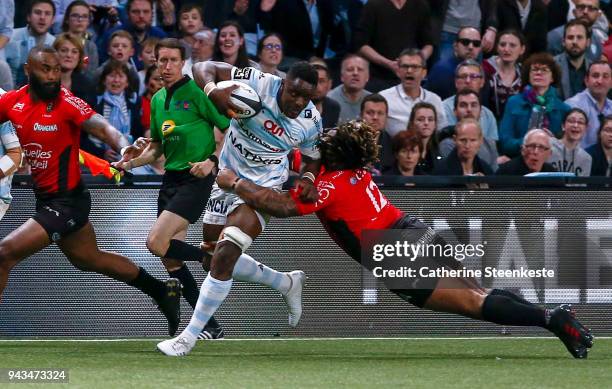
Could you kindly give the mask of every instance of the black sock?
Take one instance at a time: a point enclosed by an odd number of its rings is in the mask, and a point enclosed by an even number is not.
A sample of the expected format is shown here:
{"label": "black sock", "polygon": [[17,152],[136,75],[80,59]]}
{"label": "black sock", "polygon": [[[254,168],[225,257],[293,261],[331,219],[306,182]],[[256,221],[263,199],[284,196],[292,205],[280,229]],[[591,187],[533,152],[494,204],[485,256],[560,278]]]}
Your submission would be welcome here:
{"label": "black sock", "polygon": [[176,239],[171,239],[169,247],[164,257],[174,259],[185,261],[195,261],[202,262],[205,254],[202,250],[187,243]]}
{"label": "black sock", "polygon": [[192,274],[189,270],[185,264],[180,268],[180,269],[168,272],[171,277],[179,279],[183,287],[182,290],[182,294],[185,299],[194,310],[199,296],[199,292],[197,284]]}
{"label": "black sock", "polygon": [[139,266],[139,272],[137,276],[134,280],[127,282],[127,284],[136,288],[140,290],[151,297],[155,300],[158,301],[164,298],[166,291],[166,287],[164,283],[150,275],[146,270]]}
{"label": "black sock", "polygon": [[[199,292],[197,284],[192,274],[189,270],[185,264],[180,268],[180,269],[168,272],[171,277],[179,279],[183,287],[182,291],[184,298],[194,310],[199,296]],[[205,327],[220,327],[219,323],[215,319],[212,315]]]}
{"label": "black sock", "polygon": [[515,301],[526,305],[535,305],[516,294],[512,293],[512,292],[500,289],[492,289],[490,293],[490,295],[495,295],[504,296],[510,298]]}
{"label": "black sock", "polygon": [[505,296],[495,295],[490,294],[486,297],[482,307],[482,316],[484,320],[498,324],[505,325],[530,326],[538,326],[543,328],[547,328],[546,317],[546,310],[535,305],[525,305]]}

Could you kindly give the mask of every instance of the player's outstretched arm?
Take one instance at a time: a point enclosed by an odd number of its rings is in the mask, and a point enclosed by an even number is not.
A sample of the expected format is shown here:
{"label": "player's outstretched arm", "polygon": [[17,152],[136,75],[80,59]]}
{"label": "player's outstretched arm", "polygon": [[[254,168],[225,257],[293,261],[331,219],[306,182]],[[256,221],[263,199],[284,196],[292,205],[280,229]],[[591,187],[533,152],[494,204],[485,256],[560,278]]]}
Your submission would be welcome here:
{"label": "player's outstretched arm", "polygon": [[21,163],[22,155],[22,151],[21,147],[15,147],[6,150],[6,154],[0,158],[0,178],[3,178],[12,174],[18,169]]}
{"label": "player's outstretched arm", "polygon": [[295,187],[301,189],[300,194],[300,200],[307,203],[315,203],[318,199],[318,193],[316,187],[314,186],[314,182],[320,170],[321,163],[320,159],[314,159],[302,154],[304,166],[301,172],[301,178],[296,181]]}
{"label": "player's outstretched arm", "polygon": [[241,198],[250,206],[255,209],[276,217],[283,218],[300,215],[295,202],[288,192],[281,193],[270,189],[259,186],[248,180],[240,178],[230,169],[222,169],[217,176],[217,183],[221,189],[235,193]]}
{"label": "player's outstretched arm", "polygon": [[98,138],[111,147],[115,151],[119,153],[123,147],[129,146],[128,140],[100,114],[95,114],[82,123],[83,130]]}

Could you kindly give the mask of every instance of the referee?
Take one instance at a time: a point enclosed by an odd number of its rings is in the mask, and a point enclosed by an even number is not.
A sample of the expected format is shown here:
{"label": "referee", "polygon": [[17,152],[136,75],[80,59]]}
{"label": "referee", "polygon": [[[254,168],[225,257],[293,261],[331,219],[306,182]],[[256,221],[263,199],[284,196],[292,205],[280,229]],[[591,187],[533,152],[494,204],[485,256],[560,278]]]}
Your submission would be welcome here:
{"label": "referee", "polygon": [[[171,277],[178,278],[183,286],[183,295],[194,310],[199,294],[197,282],[183,261],[200,261],[203,253],[200,249],[185,242],[188,225],[197,221],[205,208],[214,180],[213,169],[217,165],[220,148],[215,139],[215,127],[224,132],[229,125],[229,119],[220,114],[206,95],[189,76],[183,76],[182,71],[185,61],[185,48],[177,39],[169,38],[160,41],[155,48],[157,63],[165,86],[154,95],[151,101],[151,141],[138,157],[130,159],[127,152],[115,165],[126,170],[151,163],[165,155],[165,172],[158,199],[158,217],[147,238],[147,246],[151,253],[162,258],[163,263]],[[222,328],[212,317],[200,335],[201,339],[218,339],[224,336]]]}

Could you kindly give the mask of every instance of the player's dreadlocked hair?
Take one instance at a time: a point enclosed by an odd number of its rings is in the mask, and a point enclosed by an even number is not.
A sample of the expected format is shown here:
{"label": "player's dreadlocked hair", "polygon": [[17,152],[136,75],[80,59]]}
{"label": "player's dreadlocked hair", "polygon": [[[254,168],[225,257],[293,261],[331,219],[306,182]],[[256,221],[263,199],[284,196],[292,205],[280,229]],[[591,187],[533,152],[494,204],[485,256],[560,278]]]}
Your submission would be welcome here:
{"label": "player's dreadlocked hair", "polygon": [[362,121],[353,120],[343,124],[338,127],[330,129],[323,133],[319,138],[318,145],[321,155],[322,162],[326,169],[333,170],[338,170],[364,168],[368,165],[378,161],[379,147],[377,143],[377,133],[368,125]]}

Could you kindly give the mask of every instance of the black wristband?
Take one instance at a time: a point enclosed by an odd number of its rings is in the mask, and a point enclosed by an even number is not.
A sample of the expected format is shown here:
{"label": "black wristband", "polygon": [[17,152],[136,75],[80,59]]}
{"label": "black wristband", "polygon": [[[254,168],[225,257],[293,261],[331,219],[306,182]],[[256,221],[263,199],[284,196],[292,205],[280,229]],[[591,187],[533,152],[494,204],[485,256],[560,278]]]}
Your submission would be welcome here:
{"label": "black wristband", "polygon": [[208,160],[210,160],[215,164],[215,168],[218,168],[219,162],[218,157],[216,155],[212,154],[208,157]]}

